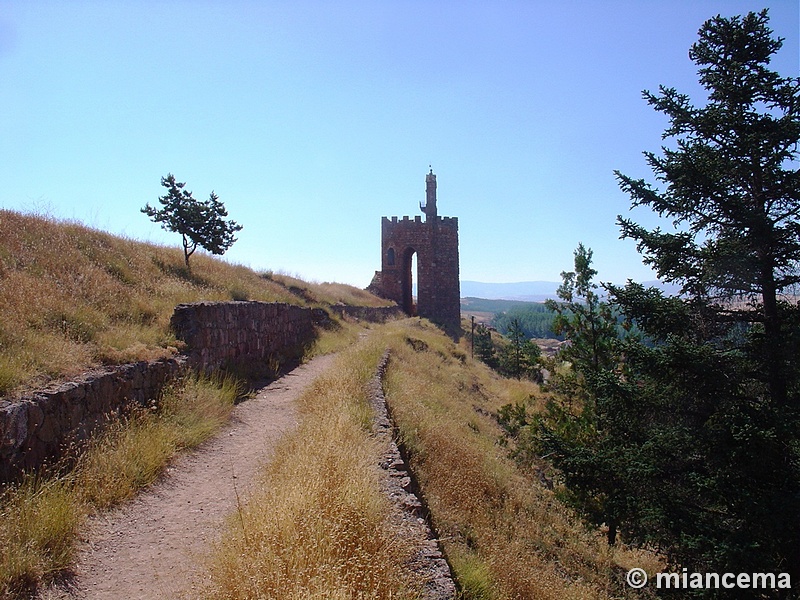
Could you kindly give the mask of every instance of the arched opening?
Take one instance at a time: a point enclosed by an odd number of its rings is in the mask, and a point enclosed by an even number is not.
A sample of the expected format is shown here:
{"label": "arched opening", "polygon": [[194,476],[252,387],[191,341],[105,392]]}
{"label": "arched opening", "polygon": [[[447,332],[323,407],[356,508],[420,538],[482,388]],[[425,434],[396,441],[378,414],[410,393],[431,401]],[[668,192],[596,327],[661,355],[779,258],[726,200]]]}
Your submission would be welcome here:
{"label": "arched opening", "polygon": [[402,275],[402,308],[409,316],[416,316],[417,312],[414,294],[414,276],[418,273],[417,262],[417,252],[412,248],[407,248],[403,254]]}
{"label": "arched opening", "polygon": [[395,249],[390,247],[387,252],[387,266],[395,266]]}

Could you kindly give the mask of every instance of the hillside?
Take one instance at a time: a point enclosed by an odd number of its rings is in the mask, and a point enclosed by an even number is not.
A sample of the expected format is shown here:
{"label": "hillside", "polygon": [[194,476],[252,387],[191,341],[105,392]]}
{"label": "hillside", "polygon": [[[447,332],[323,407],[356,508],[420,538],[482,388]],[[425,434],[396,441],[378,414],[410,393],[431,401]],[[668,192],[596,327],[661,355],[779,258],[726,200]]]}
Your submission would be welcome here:
{"label": "hillside", "polygon": [[[384,385],[399,435],[464,597],[602,598],[626,592],[619,578],[630,565],[658,568],[658,558],[621,547],[607,548],[601,532],[590,531],[558,502],[544,464],[523,464],[510,458],[514,443],[497,425],[498,410],[512,402],[538,410],[547,399],[533,383],[502,379],[469,356],[465,339],[456,344],[423,320],[408,319],[373,328],[369,334],[338,333],[343,363],[315,386],[300,404],[298,435],[287,437],[267,476],[287,478],[270,488],[275,495],[248,499],[248,511],[229,523],[247,522],[249,532],[280,506],[295,512],[274,521],[311,522],[318,513],[324,526],[307,529],[316,537],[307,541],[290,538],[285,548],[269,544],[259,556],[236,525],[221,546],[234,551],[217,556],[211,569],[213,585],[222,588],[275,579],[267,574],[271,558],[285,551],[292,560],[305,555],[308,568],[294,570],[285,585],[307,586],[305,575],[326,572],[356,590],[367,583],[362,574],[377,564],[373,584],[398,591],[398,598],[416,585],[404,575],[408,549],[385,541],[397,539],[373,478],[380,448],[369,435],[369,410],[361,397],[384,349],[392,350]],[[319,306],[335,303],[382,305],[383,301],[359,289],[337,284],[313,284],[276,274],[260,273],[203,255],[194,257],[191,273],[184,268],[181,250],[123,239],[76,224],[0,210],[0,373],[5,393],[15,393],[98,365],[168,355],[178,350],[167,324],[176,304],[201,300],[260,300]],[[113,477],[83,474],[94,463],[87,458],[75,475],[46,484],[47,489],[73,491],[76,508],[63,525],[64,564],[28,570],[31,586],[73,563],[77,532],[83,532],[85,515],[119,501],[86,500],[89,481],[113,480],[128,468],[111,461],[139,457],[141,448],[156,448],[157,427],[175,427],[171,420],[194,423],[194,418],[174,417],[167,411],[131,421],[132,429],[142,429],[135,451],[111,441],[98,443],[98,464],[110,464]],[[29,496],[44,498],[35,481],[15,495],[5,496],[6,509],[23,515],[28,504],[36,518],[14,520],[12,524],[33,522],[53,525]],[[157,479],[171,453],[150,470],[149,481]],[[28,539],[14,528],[0,535],[5,540]],[[110,432],[125,441],[129,432],[122,425]],[[192,444],[167,440],[171,452]],[[229,399],[215,428],[221,426],[233,401]],[[328,564],[351,566],[339,573]],[[355,563],[352,547],[362,553]],[[348,549],[344,561],[339,548]]]}
{"label": "hillside", "polygon": [[182,250],[117,237],[76,223],[58,221],[48,217],[0,210],[0,396],[17,394],[59,378],[66,378],[94,367],[166,356],[177,352],[177,343],[169,331],[169,319],[176,304],[197,301],[254,300],[320,306],[337,303],[378,306],[388,303],[360,289],[338,283],[310,283],[275,273],[262,273],[203,254],[192,256],[191,271],[184,268]]}

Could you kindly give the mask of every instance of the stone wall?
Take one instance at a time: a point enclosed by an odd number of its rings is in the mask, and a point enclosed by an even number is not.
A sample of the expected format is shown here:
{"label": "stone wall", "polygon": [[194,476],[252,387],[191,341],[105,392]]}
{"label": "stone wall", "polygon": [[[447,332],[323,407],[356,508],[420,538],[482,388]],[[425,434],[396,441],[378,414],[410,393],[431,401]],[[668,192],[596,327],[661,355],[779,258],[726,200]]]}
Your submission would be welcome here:
{"label": "stone wall", "polygon": [[345,305],[330,305],[330,312],[341,318],[344,317],[375,323],[383,323],[390,320],[401,318],[406,316],[399,306],[377,307],[372,307]]}
{"label": "stone wall", "polygon": [[449,565],[442,551],[438,537],[431,524],[429,512],[418,488],[414,483],[410,467],[403,458],[394,437],[395,425],[390,415],[383,390],[383,382],[389,357],[388,348],[383,356],[369,385],[370,402],[374,412],[373,423],[373,433],[384,448],[379,465],[381,469],[383,490],[392,503],[406,527],[415,534],[421,543],[417,553],[409,566],[424,582],[421,598],[425,600],[453,600],[456,596],[456,588]]}
{"label": "stone wall", "polygon": [[165,384],[183,369],[186,362],[185,356],[176,358],[127,364],[90,372],[73,381],[50,388],[14,401],[0,400],[0,481],[8,481],[21,471],[40,467],[46,460],[58,458],[66,445],[87,439],[94,429],[109,417],[128,410],[135,405],[145,406],[151,399],[158,397]]}
{"label": "stone wall", "polygon": [[194,368],[211,369],[257,361],[275,361],[281,363],[300,357],[315,338],[314,322],[321,318],[320,312],[308,308],[282,303],[249,302],[205,302],[177,305],[171,321],[171,326],[178,339],[186,342],[189,364]]}
{"label": "stone wall", "polygon": [[86,439],[96,427],[111,416],[119,414],[137,405],[146,405],[158,397],[166,383],[188,366],[199,370],[213,370],[223,366],[262,362],[283,363],[300,357],[315,335],[314,324],[328,318],[325,311],[278,303],[246,302],[213,303],[203,302],[177,306],[171,322],[177,338],[187,343],[187,355],[164,360],[134,363],[96,370],[70,382],[15,400],[0,399],[0,481],[8,481],[21,471],[37,468],[46,461],[57,459],[68,445]]}

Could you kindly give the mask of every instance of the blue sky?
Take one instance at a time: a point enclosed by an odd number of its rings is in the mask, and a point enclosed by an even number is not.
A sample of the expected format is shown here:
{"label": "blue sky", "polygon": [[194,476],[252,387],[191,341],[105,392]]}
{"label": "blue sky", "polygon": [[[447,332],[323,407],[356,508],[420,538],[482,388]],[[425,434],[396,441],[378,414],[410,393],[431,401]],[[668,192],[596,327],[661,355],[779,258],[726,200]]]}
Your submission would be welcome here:
{"label": "blue sky", "polygon": [[417,215],[429,164],[438,177],[439,215],[459,216],[461,279],[495,282],[560,279],[560,271],[572,269],[572,252],[580,241],[593,249],[601,281],[652,280],[632,241],[619,241],[615,215],[628,214],[650,226],[656,219],[644,209],[629,212],[629,198],[618,189],[612,170],[652,179],[641,152],[659,149],[666,120],[643,102],[640,91],[664,84],[690,94],[697,104],[705,103],[688,50],[704,20],[718,14],[729,16],[769,7],[773,31],[787,40],[772,67],[784,76],[798,76],[800,16],[797,0],[380,1],[216,2],[188,1],[0,1],[0,208],[49,214],[141,240],[177,246],[180,238],[162,230],[138,210],[162,194],[160,178],[171,171],[201,200],[214,190],[243,229],[224,259],[260,270],[282,271],[309,279],[367,285],[380,263],[380,217]]}

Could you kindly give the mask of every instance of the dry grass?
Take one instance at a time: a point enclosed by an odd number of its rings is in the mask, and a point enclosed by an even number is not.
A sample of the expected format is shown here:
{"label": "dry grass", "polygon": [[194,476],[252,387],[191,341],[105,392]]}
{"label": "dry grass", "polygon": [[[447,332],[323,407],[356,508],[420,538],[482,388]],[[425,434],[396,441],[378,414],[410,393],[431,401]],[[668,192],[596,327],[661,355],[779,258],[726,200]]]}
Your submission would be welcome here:
{"label": "dry grass", "polygon": [[167,389],[158,405],[149,410],[142,410],[125,419],[111,424],[93,442],[88,452],[83,453],[73,474],[76,490],[86,502],[97,508],[107,508],[132,497],[139,490],[155,481],[171,457],[180,450],[197,446],[209,438],[227,422],[235,401],[243,392],[243,384],[231,378],[191,375]]}
{"label": "dry grass", "polygon": [[393,349],[387,376],[387,399],[400,430],[401,439],[412,455],[412,463],[465,599],[513,599],[615,598],[633,594],[619,581],[624,569],[636,566],[658,571],[656,558],[621,548],[609,549],[600,533],[586,530],[577,518],[557,501],[553,492],[523,471],[508,456],[507,449],[498,443],[502,434],[491,414],[504,404],[524,400],[540,393],[534,384],[500,379],[481,364],[470,360],[464,348],[456,346],[435,329],[415,319],[385,326],[385,343]]}
{"label": "dry grass", "polygon": [[318,334],[312,346],[309,348],[304,356],[304,360],[309,360],[316,356],[336,353],[346,349],[355,345],[365,330],[371,328],[371,324],[364,322],[352,322],[346,319],[332,321],[331,326],[326,329],[319,329]]}
{"label": "dry grass", "polygon": [[269,272],[265,276],[283,286],[298,297],[312,304],[323,305],[342,304],[374,307],[389,306],[394,303],[378,297],[365,290],[345,284],[330,282],[307,282],[287,274]]}
{"label": "dry grass", "polygon": [[72,564],[75,557],[77,532],[82,525],[88,510],[75,493],[70,480],[63,478],[36,479],[31,477],[19,486],[5,490],[0,497],[0,598],[11,599],[25,597],[40,581],[45,580]]}
{"label": "dry grass", "polygon": [[195,446],[207,439],[227,420],[235,399],[241,392],[241,386],[235,380],[188,377],[183,383],[168,390],[157,408],[138,412],[107,427],[78,459],[74,469],[58,474],[29,476],[20,485],[8,487],[0,497],[0,598],[20,598],[43,581],[71,566],[74,560],[77,536],[88,514],[118,504],[155,480],[178,449]]}
{"label": "dry grass", "polygon": [[415,597],[415,580],[403,566],[414,550],[413,539],[392,525],[391,507],[379,488],[378,459],[381,450],[369,432],[372,416],[365,389],[383,349],[364,341],[340,356],[337,364],[310,387],[301,400],[302,419],[297,430],[282,440],[258,490],[230,520],[228,529],[210,560],[211,587],[206,597],[232,599],[256,598],[296,599],[325,598],[401,599]]}
{"label": "dry grass", "polygon": [[214,301],[243,300],[277,301],[303,305],[346,303],[377,305],[385,303],[365,291],[340,284],[311,284],[284,275],[262,274],[200,253],[192,257],[192,272],[185,269],[181,250],[119,238],[78,224],[0,210],[0,395],[23,393],[53,378],[67,378],[98,364],[113,364],[161,357],[175,353],[177,344],[169,330],[169,320],[176,304],[204,300]]}

